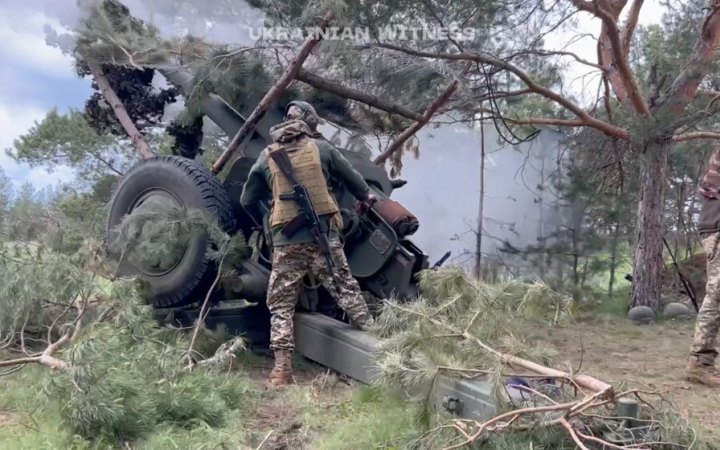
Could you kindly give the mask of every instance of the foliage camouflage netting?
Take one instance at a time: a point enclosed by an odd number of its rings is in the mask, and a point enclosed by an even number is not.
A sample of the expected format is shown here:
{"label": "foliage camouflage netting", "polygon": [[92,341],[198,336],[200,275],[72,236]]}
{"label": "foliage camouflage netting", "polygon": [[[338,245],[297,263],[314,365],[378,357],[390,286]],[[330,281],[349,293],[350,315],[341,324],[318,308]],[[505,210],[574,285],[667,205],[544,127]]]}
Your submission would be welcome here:
{"label": "foliage camouflage netting", "polygon": [[[554,327],[569,324],[578,308],[570,297],[555,292],[542,283],[511,280],[490,284],[471,278],[458,267],[423,272],[421,280],[422,297],[417,301],[408,303],[393,301],[385,302],[374,333],[382,340],[377,359],[383,384],[412,393],[421,403],[421,421],[429,430],[413,443],[416,448],[470,448],[483,442],[484,448],[513,449],[533,444],[533,448],[555,449],[576,448],[576,443],[562,421],[565,416],[569,426],[584,439],[605,440],[620,447],[655,442],[651,447],[633,447],[658,449],[683,448],[697,439],[694,429],[662,399],[646,409],[643,397],[637,397],[643,406],[640,420],[633,424],[612,418],[615,414],[614,403],[577,385],[572,381],[545,373],[537,373],[512,358],[518,358],[552,368],[556,354],[552,347],[538,338],[538,329],[550,334]],[[440,377],[481,379],[491,383],[497,416],[483,424],[481,420],[446,419],[444,414],[436,415],[431,406]],[[636,395],[632,390],[615,392],[616,399]],[[564,370],[574,380],[577,375],[572,367]],[[555,410],[533,411],[532,408],[549,406]]]}

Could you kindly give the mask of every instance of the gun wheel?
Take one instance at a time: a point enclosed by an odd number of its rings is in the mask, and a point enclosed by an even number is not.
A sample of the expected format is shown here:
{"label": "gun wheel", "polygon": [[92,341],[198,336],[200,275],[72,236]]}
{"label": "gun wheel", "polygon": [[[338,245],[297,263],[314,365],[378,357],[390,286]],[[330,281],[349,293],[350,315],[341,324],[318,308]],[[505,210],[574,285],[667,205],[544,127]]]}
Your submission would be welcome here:
{"label": "gun wheel", "polygon": [[[231,232],[236,226],[228,193],[217,178],[206,168],[196,161],[177,156],[162,156],[147,159],[134,166],[124,177],[114,194],[108,216],[108,254],[119,261],[118,273],[122,276],[136,276],[148,286],[148,303],[158,308],[184,306],[204,299],[217,274],[216,264],[209,260],[206,254],[210,240],[204,233],[196,233],[186,239],[162,247],[164,253],[156,257],[131,260],[114,249],[118,234],[117,228],[126,216],[141,212],[160,212],[174,209],[203,211],[216,220],[225,231]],[[145,229],[145,224],[139,238]]]}

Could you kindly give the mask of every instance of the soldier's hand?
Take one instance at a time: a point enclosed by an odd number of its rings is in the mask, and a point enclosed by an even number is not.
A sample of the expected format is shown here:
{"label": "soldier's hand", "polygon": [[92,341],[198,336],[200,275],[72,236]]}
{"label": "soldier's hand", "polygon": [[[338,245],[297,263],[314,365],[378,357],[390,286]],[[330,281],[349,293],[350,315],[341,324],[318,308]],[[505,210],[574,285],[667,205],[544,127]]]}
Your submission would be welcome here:
{"label": "soldier's hand", "polygon": [[369,194],[365,200],[361,201],[356,204],[356,211],[360,214],[364,214],[376,203],[377,199],[374,194]]}

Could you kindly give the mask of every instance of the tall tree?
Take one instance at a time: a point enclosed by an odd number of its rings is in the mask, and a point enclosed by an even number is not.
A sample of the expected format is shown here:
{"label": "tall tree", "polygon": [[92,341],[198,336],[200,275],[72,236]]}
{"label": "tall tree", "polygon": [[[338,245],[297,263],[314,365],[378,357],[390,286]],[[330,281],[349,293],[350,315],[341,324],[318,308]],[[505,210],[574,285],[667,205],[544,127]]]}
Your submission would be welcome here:
{"label": "tall tree", "polygon": [[90,186],[106,175],[122,176],[127,169],[135,161],[133,145],[126,137],[119,137],[111,133],[100,133],[89,123],[85,112],[72,109],[65,114],[60,114],[55,110],[51,110],[41,122],[37,123],[14,142],[14,148],[9,151],[9,155],[17,161],[35,166],[41,166],[50,170],[57,166],[65,165],[70,167],[76,171],[80,179]]}
{"label": "tall tree", "polygon": [[[5,173],[1,166],[0,168],[0,232],[4,231],[4,228],[9,210],[12,193],[12,183],[9,177]],[[2,235],[0,235],[0,240],[2,239]]]}
{"label": "tall tree", "polygon": [[[481,23],[488,35],[509,36],[508,40],[498,45],[480,46],[451,39],[439,42],[385,42],[377,40],[346,56],[360,62],[371,61],[374,54],[386,62],[403,61],[402,68],[415,68],[414,81],[419,79],[417,66],[443,68],[445,73],[456,73],[463,63],[472,62],[475,69],[466,78],[469,88],[463,92],[468,95],[447,108],[455,110],[469,108],[476,111],[490,109],[498,120],[509,113],[499,114],[496,97],[522,97],[523,108],[507,109],[512,113],[511,121],[521,124],[544,124],[598,130],[611,142],[618,141],[616,148],[633,155],[640,163],[640,185],[635,232],[632,305],[648,305],[658,310],[660,304],[660,283],[663,266],[663,212],[669,173],[668,159],[672,148],[679,142],[703,138],[718,138],[720,134],[694,128],[715,114],[716,109],[703,94],[716,59],[716,48],[720,38],[720,0],[705,1],[703,10],[697,1],[688,4],[689,13],[684,20],[693,25],[682,31],[694,37],[693,50],[685,54],[683,64],[672,66],[680,70],[664,86],[658,78],[643,86],[631,65],[631,45],[643,4],[641,0],[601,0],[593,2],[571,0],[572,8],[568,9],[568,2],[557,2],[546,8],[536,2],[521,2],[519,12],[527,11],[525,28],[534,27],[541,33],[519,38],[520,21]],[[556,26],[578,13],[593,16],[600,27],[597,62],[590,62],[571,54],[545,49],[543,22]],[[600,71],[603,80],[605,110],[589,109],[562,92],[562,86],[552,68],[542,64],[543,58],[569,56]],[[434,23],[451,23],[466,2],[454,2],[450,5],[427,2],[414,13],[407,5],[394,3],[396,10],[387,17],[413,24],[424,8],[436,14]],[[389,83],[378,82],[385,73],[374,74],[373,68],[384,65],[380,62],[368,69],[366,64],[348,64],[350,71],[370,79],[387,96]],[[436,92],[442,86],[437,77],[425,78]],[[628,6],[628,20],[622,25],[619,18]],[[399,91],[405,95],[413,91],[413,85]],[[328,59],[328,68],[338,64],[337,59]],[[511,88],[500,93],[494,92],[503,86]],[[502,10],[491,18],[502,18]],[[677,17],[677,11],[670,11],[670,16]],[[507,29],[516,35],[510,38]]]}

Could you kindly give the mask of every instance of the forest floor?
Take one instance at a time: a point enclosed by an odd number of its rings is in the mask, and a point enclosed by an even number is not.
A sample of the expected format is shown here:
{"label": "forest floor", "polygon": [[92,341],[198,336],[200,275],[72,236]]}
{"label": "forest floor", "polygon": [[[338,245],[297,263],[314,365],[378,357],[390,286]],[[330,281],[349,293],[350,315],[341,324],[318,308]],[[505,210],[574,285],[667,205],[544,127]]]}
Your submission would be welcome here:
{"label": "forest floor", "polygon": [[160,427],[141,439],[117,447],[97,446],[75,436],[63,423],[62,414],[56,402],[46,400],[41,391],[46,368],[31,364],[21,371],[0,378],[0,450],[96,450],[103,449],[134,450],[231,450],[326,450],[403,449],[403,443],[416,432],[416,409],[404,399],[391,395],[379,388],[361,385],[298,356],[296,360],[295,384],[279,389],[268,389],[265,380],[273,365],[270,358],[251,354],[240,359],[237,369],[227,374],[217,375],[239,378],[244,388],[236,394],[242,397],[240,409],[231,415],[225,425],[219,428],[201,426],[190,429],[173,426]]}
{"label": "forest floor", "polygon": [[[412,405],[379,389],[360,385],[298,356],[296,360],[295,385],[275,391],[266,387],[266,377],[272,366],[272,359],[249,354],[239,362],[239,370],[230,376],[244,377],[248,384],[243,410],[221,430],[201,430],[163,429],[126,449],[185,449],[218,448],[274,450],[324,450],[400,449],[408,437],[417,431],[416,412]],[[535,330],[538,339],[551,345],[559,352],[558,365],[566,364],[608,382],[660,392],[679,406],[681,413],[701,424],[703,439],[720,442],[720,416],[717,412],[720,392],[684,381],[683,373],[693,329],[692,323],[668,323],[637,327],[616,316],[596,315],[562,328]],[[60,418],[54,408],[43,403],[35,384],[44,368],[35,366],[0,379],[0,449],[42,449],[89,448],[60,425]]]}
{"label": "forest floor", "polygon": [[600,315],[580,319],[573,325],[551,331],[538,329],[537,337],[555,347],[559,353],[558,363],[565,361],[568,365],[577,369],[579,364],[582,371],[611,384],[657,392],[678,406],[682,415],[701,425],[704,439],[720,443],[720,414],[717,409],[720,404],[720,389],[714,389],[685,381],[684,372],[694,331],[694,322],[667,322],[644,326],[636,326],[618,317]]}

